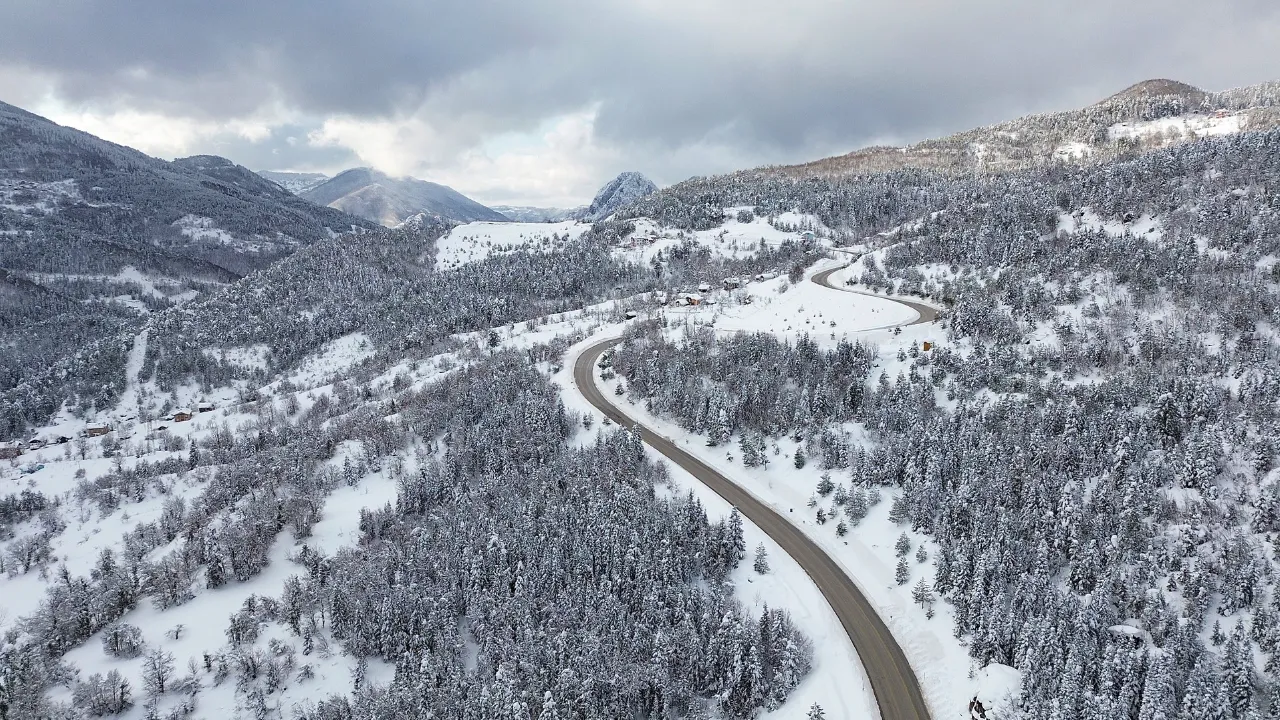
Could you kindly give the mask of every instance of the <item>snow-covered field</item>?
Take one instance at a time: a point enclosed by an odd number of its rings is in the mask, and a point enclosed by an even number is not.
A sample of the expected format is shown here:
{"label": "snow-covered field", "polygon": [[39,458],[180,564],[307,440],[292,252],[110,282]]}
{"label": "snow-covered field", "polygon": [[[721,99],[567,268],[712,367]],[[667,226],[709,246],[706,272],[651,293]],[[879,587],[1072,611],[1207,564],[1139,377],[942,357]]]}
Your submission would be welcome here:
{"label": "snow-covered field", "polygon": [[524,223],[474,222],[457,226],[437,241],[436,270],[444,270],[479,261],[491,256],[533,250],[548,252],[562,247],[564,242],[577,238],[590,229],[590,224],[571,221],[556,223]]}
{"label": "snow-covered field", "polygon": [[1186,138],[1218,136],[1239,133],[1242,129],[1241,116],[1236,114],[1220,116],[1197,114],[1190,114],[1145,121],[1119,123],[1108,128],[1108,137],[1113,140],[1130,138],[1149,139],[1169,138],[1178,140]]}

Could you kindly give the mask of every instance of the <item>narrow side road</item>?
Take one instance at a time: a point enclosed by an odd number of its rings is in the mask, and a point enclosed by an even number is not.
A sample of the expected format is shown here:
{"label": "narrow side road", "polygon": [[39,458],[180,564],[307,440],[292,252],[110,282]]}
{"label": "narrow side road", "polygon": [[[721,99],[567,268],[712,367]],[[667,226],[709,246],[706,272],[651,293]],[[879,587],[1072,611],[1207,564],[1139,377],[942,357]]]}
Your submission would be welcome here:
{"label": "narrow side road", "polygon": [[911,325],[929,323],[935,321],[938,313],[938,309],[926,304],[911,300],[861,291],[834,284],[830,280],[831,275],[847,266],[841,266],[813,274],[811,279],[814,283],[830,289],[886,299],[905,305],[916,311],[918,315],[917,319],[904,325]]}
{"label": "narrow side road", "polygon": [[723,475],[679,447],[674,442],[635,422],[609,400],[596,384],[593,369],[601,355],[620,341],[609,338],[584,349],[575,362],[573,373],[578,390],[590,403],[619,425],[637,430],[644,441],[720,495],[765,532],[803,567],[832,607],[855,648],[867,674],[883,720],[927,720],[930,716],[917,679],[903,651],[867,599],[836,562],[794,525]]}

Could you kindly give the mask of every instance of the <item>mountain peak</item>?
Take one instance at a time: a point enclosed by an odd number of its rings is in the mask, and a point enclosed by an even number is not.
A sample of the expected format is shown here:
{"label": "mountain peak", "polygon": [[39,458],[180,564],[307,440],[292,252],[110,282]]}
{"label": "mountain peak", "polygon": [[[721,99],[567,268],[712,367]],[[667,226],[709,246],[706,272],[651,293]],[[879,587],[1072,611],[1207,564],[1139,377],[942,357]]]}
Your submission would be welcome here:
{"label": "mountain peak", "polygon": [[591,221],[604,219],[622,207],[650,194],[658,190],[657,186],[640,172],[628,171],[620,174],[601,188],[584,214],[584,219]]}
{"label": "mountain peak", "polygon": [[1100,104],[1116,101],[1131,100],[1143,100],[1158,97],[1177,97],[1194,102],[1198,102],[1204,99],[1206,92],[1196,87],[1179,81],[1168,79],[1150,79],[1135,84],[1103,100]]}
{"label": "mountain peak", "polygon": [[372,168],[359,167],[346,170],[301,192],[300,196],[315,203],[339,209],[392,228],[422,212],[456,222],[487,221],[506,222],[506,217],[446,186],[410,177],[392,177]]}

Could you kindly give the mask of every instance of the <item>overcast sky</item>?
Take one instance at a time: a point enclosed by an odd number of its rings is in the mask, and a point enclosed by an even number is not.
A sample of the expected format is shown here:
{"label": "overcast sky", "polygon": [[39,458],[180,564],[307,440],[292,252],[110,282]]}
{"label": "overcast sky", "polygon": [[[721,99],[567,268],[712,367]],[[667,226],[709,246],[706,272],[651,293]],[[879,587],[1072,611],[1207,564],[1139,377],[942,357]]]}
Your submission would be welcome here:
{"label": "overcast sky", "polygon": [[585,203],[600,184],[623,170],[639,170],[663,186],[688,177],[765,164],[808,160],[879,142],[907,142],[1025,114],[1086,105],[1142,79],[1167,76],[1213,90],[1280,78],[1280,4],[1273,0],[900,0],[454,0],[218,0],[0,0],[0,99],[160,157],[216,153],[254,169],[334,171],[359,164],[448,184],[484,202],[564,206]]}

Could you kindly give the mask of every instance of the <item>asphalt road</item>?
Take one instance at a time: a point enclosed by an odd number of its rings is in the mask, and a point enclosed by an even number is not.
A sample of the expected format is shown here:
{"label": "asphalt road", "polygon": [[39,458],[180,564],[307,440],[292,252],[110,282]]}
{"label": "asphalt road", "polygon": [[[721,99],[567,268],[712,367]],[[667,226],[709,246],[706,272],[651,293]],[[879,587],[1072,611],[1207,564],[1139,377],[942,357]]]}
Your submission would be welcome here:
{"label": "asphalt road", "polygon": [[[575,362],[574,377],[578,389],[588,401],[619,425],[637,430],[644,441],[720,495],[765,532],[802,566],[831,605],[857,652],[867,674],[883,720],[927,720],[930,716],[917,679],[903,651],[869,602],[854,583],[829,556],[792,523],[720,473],[688,453],[673,442],[629,418],[603,394],[595,383],[593,369],[602,353],[619,341],[614,339],[600,342],[586,349]],[[912,304],[922,316],[917,322],[931,321],[937,313],[927,306]],[[813,277],[817,283],[831,274],[826,271]]]}
{"label": "asphalt road", "polygon": [[913,325],[933,322],[937,317],[938,310],[932,306],[911,300],[855,290],[848,287],[834,284],[829,279],[831,275],[844,267],[844,266],[816,273],[811,277],[812,281],[822,286],[836,290],[886,299],[908,306],[917,312],[919,316],[916,320],[905,325]]}

